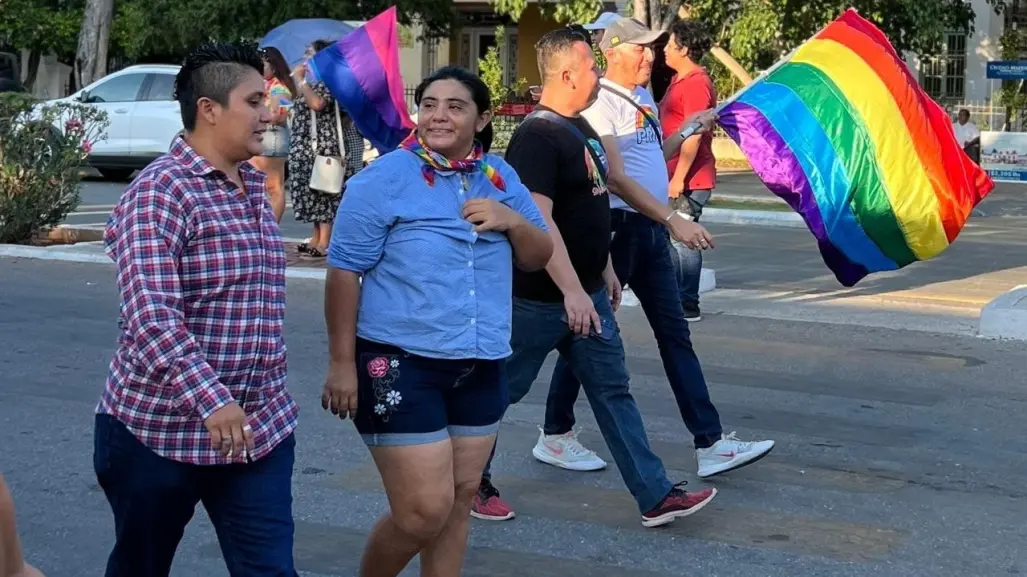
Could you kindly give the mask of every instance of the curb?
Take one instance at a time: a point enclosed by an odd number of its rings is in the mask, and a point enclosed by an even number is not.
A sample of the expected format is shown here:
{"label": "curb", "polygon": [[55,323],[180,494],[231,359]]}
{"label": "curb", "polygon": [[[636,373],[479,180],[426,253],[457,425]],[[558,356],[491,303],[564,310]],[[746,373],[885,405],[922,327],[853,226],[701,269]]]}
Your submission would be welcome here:
{"label": "curb", "polygon": [[997,297],[982,308],[978,324],[978,335],[983,338],[996,339],[1007,339],[1023,341],[1027,341],[1027,285],[1020,285]]}
{"label": "curb", "polygon": [[[113,264],[102,249],[102,241],[97,241],[54,247],[42,247],[22,245],[0,244],[0,257],[24,258],[42,260],[97,264]],[[286,267],[285,278],[320,280],[325,280],[327,269],[305,267]],[[702,268],[699,289],[700,295],[716,289],[716,277],[714,269]],[[638,300],[629,289],[622,294],[622,305],[627,306],[638,306]]]}
{"label": "curb", "polygon": [[[101,248],[98,252],[95,247],[102,246],[102,241],[96,242],[78,243],[74,245],[60,245],[56,247],[42,247],[23,245],[0,244],[0,257],[22,258],[42,260],[95,264],[103,264],[112,265],[113,263]],[[325,279],[325,269],[315,269],[304,267],[286,267],[285,278],[312,279]]]}
{"label": "curb", "polygon": [[806,228],[806,224],[800,215],[794,212],[733,209],[720,209],[711,207],[703,210],[700,223],[709,223],[764,226],[772,226],[790,228]]}
{"label": "curb", "polygon": [[[88,252],[83,248],[92,248],[95,243],[83,243],[79,245],[61,245],[57,247],[41,247],[22,245],[14,245],[6,244],[0,245],[0,256],[83,263],[112,264],[112,262],[102,250],[98,253],[94,252]],[[81,249],[70,248],[81,245]]]}

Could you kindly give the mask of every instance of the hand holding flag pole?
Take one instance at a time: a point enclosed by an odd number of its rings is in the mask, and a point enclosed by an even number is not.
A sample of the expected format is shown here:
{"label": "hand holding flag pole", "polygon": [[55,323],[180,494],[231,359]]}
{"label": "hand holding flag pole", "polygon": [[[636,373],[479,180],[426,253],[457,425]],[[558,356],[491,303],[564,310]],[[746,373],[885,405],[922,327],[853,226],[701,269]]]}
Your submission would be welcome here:
{"label": "hand holding flag pole", "polygon": [[813,236],[828,268],[843,286],[851,287],[871,273],[896,270],[937,256],[955,241],[974,208],[995,186],[986,173],[967,156],[954,136],[950,114],[927,94],[882,31],[850,8],[814,36],[715,109],[720,127],[735,141],[762,182],[802,217]]}
{"label": "hand holding flag pole", "polygon": [[663,147],[664,160],[668,161],[680,152],[681,144],[691,136],[712,130],[719,114],[727,105],[736,100],[751,86],[761,80],[787,62],[798,49],[797,47],[771,67],[759,74],[757,78],[748,83],[726,100],[720,103],[712,110],[701,112],[694,116],[676,133],[664,140]]}

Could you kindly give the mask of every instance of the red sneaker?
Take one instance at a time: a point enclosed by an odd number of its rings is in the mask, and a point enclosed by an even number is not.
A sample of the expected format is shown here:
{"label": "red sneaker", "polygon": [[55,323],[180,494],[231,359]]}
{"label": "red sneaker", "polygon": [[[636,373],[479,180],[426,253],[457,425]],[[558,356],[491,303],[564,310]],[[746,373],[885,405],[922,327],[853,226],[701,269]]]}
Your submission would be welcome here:
{"label": "red sneaker", "polygon": [[717,489],[713,488],[695,492],[686,492],[681,487],[687,483],[683,482],[674,486],[670,493],[654,508],[642,515],[642,524],[646,527],[658,527],[669,523],[675,519],[692,515],[706,506],[717,495]]}
{"label": "red sneaker", "polygon": [[492,484],[490,480],[483,479],[479,487],[479,490],[472,503],[471,516],[478,519],[494,521],[502,521],[511,519],[515,517],[515,513],[509,505],[500,496],[499,492]]}

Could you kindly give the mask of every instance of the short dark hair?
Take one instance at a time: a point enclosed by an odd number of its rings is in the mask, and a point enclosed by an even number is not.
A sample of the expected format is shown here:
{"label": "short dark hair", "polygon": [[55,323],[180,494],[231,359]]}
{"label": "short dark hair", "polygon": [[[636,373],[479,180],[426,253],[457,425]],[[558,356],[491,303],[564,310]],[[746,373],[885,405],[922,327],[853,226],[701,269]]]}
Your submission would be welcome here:
{"label": "short dark hair", "polygon": [[[447,66],[437,70],[421,82],[415,90],[415,105],[420,106],[424,93],[430,85],[438,81],[450,79],[458,81],[468,89],[471,95],[479,116],[491,109],[491,94],[489,88],[481,78],[473,73],[458,66]],[[475,134],[475,138],[482,143],[487,153],[493,138],[493,131],[491,120],[483,129]]]}
{"label": "short dark hair", "polygon": [[179,102],[184,127],[187,132],[195,129],[198,114],[197,103],[200,98],[208,98],[222,105],[227,105],[229,95],[239,84],[245,75],[253,70],[262,75],[263,63],[260,53],[255,46],[235,44],[213,43],[203,45],[191,52],[185,59],[182,66],[175,79],[175,99]]}
{"label": "short dark hair", "polygon": [[671,41],[675,43],[678,48],[687,48],[689,59],[697,63],[708,53],[713,44],[712,39],[705,26],[697,21],[680,19],[671,26]]}
{"label": "short dark hair", "polygon": [[589,37],[583,30],[567,27],[553,30],[542,36],[535,45],[538,67],[543,84],[553,71],[557,57],[563,55],[577,43],[583,42],[590,46]]}

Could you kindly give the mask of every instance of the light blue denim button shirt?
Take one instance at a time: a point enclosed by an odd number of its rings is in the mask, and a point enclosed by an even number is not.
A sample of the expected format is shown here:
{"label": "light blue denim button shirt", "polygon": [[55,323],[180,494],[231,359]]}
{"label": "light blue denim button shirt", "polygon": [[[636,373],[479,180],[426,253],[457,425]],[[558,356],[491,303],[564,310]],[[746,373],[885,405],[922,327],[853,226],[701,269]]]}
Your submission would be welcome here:
{"label": "light blue denim button shirt", "polygon": [[461,216],[463,203],[474,198],[491,198],[513,209],[534,225],[545,230],[545,223],[530,194],[510,165],[496,155],[486,155],[486,161],[501,174],[507,189],[500,192],[480,170],[466,175],[438,171],[433,186],[428,185],[422,174],[422,161],[409,151],[398,149],[377,159],[347,182],[334,225],[327,260],[329,266],[363,274],[357,329],[359,338],[392,345],[421,356],[446,359],[501,359],[510,355],[513,255],[508,236],[498,232],[474,233],[472,224]]}

